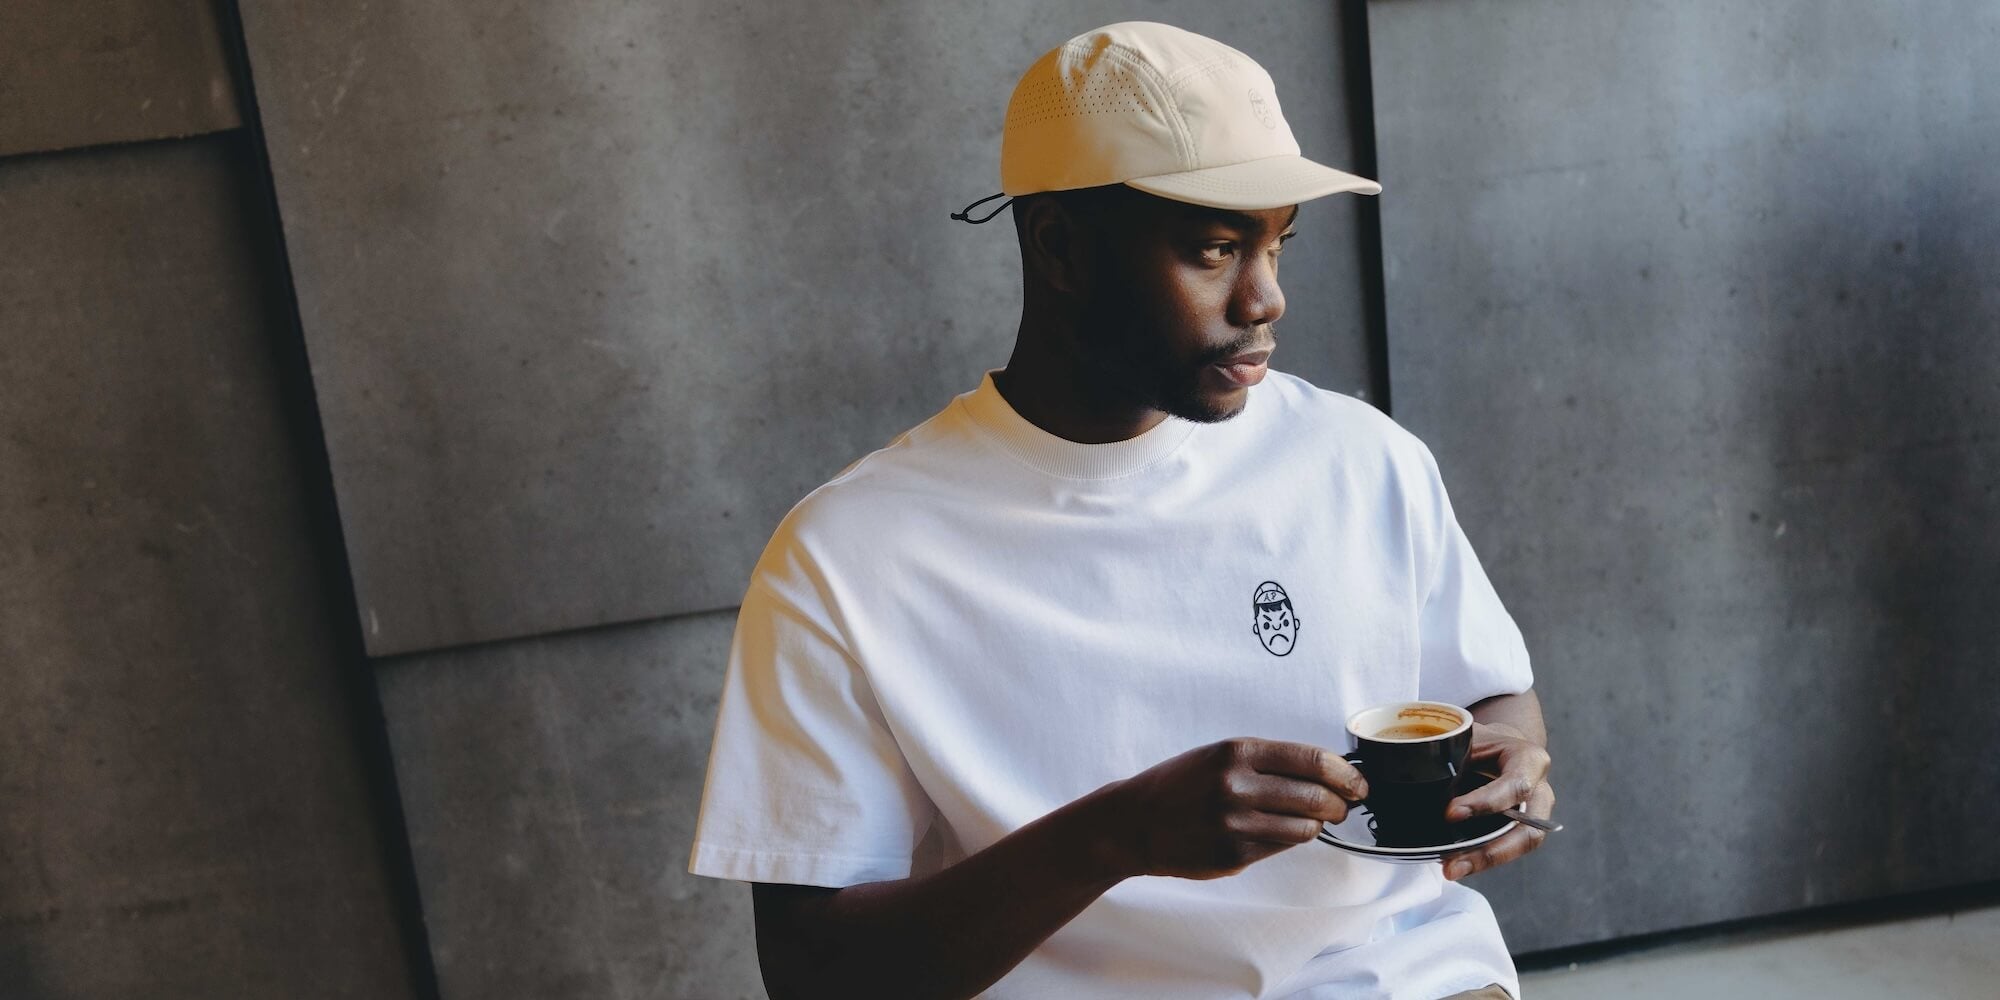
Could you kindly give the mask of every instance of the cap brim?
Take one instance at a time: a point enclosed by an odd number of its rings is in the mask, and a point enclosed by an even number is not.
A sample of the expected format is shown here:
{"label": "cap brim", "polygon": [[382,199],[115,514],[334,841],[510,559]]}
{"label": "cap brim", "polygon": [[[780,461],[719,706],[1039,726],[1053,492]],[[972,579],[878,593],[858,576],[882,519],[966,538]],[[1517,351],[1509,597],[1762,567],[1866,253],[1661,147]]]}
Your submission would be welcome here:
{"label": "cap brim", "polygon": [[1382,187],[1373,180],[1325,166],[1298,155],[1281,155],[1199,170],[1130,179],[1124,182],[1127,186],[1162,197],[1203,206],[1237,210],[1258,210],[1284,207],[1336,193],[1379,194]]}

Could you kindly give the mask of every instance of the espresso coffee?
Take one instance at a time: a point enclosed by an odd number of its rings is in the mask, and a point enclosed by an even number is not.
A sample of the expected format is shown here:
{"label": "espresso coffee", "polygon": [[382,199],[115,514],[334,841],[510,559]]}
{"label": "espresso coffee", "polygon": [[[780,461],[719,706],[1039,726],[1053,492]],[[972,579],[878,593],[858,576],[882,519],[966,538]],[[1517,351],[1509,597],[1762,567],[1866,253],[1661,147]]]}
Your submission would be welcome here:
{"label": "espresso coffee", "polygon": [[1380,739],[1419,739],[1440,736],[1452,731],[1457,726],[1426,722],[1405,722],[1377,731],[1373,736]]}

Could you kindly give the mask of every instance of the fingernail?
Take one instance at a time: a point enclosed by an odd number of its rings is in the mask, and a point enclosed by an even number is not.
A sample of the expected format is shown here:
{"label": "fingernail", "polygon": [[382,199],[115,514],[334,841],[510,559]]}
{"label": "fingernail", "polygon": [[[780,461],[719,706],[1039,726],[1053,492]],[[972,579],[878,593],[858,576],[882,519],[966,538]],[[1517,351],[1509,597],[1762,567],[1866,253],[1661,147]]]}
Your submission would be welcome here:
{"label": "fingernail", "polygon": [[1449,819],[1456,821],[1468,818],[1471,814],[1471,809],[1466,806],[1455,806],[1450,809],[1449,815]]}
{"label": "fingernail", "polygon": [[1463,877],[1469,872],[1469,863],[1462,861],[1451,863],[1446,872],[1446,877],[1451,880],[1455,880]]}

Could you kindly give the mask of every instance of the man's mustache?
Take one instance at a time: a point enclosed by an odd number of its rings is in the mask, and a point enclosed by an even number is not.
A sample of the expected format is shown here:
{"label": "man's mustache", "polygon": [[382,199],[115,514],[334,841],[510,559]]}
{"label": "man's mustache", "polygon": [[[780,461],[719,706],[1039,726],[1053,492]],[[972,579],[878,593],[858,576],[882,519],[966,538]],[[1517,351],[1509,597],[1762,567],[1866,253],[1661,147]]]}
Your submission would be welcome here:
{"label": "man's mustache", "polygon": [[1268,346],[1274,343],[1275,337],[1269,332],[1269,328],[1247,332],[1218,348],[1202,352],[1198,357],[1199,367],[1216,364],[1241,354]]}

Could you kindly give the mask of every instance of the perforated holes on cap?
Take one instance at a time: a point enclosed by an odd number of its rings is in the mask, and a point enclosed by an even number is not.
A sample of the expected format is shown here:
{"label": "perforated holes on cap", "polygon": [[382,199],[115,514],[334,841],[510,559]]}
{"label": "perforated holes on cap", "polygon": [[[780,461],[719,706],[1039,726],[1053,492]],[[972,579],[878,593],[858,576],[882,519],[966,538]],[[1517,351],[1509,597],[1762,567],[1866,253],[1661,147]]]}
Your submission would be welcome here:
{"label": "perforated holes on cap", "polygon": [[1098,79],[1089,80],[1078,92],[1070,93],[1058,80],[1046,79],[1033,85],[1031,90],[1016,97],[1004,127],[1010,129],[1055,119],[1094,114],[1130,112],[1151,113],[1153,109],[1144,92],[1137,84],[1127,80],[1109,81]]}

